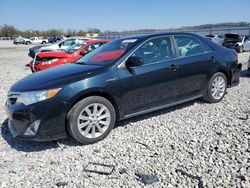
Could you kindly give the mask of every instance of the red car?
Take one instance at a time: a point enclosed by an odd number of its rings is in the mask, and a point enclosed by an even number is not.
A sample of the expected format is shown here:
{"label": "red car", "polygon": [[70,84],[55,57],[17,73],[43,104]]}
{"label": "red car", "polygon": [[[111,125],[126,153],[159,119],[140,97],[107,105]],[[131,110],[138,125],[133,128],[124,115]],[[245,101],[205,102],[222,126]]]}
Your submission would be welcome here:
{"label": "red car", "polygon": [[[67,49],[63,50],[65,51],[43,52],[37,53],[33,60],[28,64],[25,66],[30,67],[30,68],[32,72],[35,72],[51,68],[62,64],[71,63],[76,61],[89,52],[95,49],[108,42],[110,42],[110,40],[92,40],[79,44],[79,43],[72,46]],[[77,47],[81,46],[79,49],[75,50]]]}

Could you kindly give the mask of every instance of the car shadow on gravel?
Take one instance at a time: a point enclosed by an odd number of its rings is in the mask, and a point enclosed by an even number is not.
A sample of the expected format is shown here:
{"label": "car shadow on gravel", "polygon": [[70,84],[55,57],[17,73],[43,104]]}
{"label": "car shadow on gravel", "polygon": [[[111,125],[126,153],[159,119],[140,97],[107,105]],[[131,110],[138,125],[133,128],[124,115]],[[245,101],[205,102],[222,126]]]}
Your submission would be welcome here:
{"label": "car shadow on gravel", "polygon": [[240,77],[249,77],[250,79],[250,73],[246,68],[244,71],[243,69],[240,73]]}

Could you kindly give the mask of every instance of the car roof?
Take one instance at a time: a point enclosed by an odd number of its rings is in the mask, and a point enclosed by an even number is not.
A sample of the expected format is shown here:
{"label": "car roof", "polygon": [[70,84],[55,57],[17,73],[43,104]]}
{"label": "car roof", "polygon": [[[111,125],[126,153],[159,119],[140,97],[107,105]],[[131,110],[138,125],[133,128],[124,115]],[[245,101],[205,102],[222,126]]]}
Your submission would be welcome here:
{"label": "car roof", "polygon": [[184,35],[197,36],[196,34],[183,32],[165,32],[161,33],[147,34],[142,34],[130,36],[124,38],[120,38],[123,39],[146,39],[159,36],[172,35]]}

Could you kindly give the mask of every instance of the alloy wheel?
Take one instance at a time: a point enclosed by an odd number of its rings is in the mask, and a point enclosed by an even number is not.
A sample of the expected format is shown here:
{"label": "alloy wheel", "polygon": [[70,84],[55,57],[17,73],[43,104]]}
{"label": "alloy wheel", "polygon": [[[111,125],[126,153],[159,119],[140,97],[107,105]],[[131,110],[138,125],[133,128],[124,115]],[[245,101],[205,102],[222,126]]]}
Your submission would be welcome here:
{"label": "alloy wheel", "polygon": [[94,103],[85,107],[80,113],[78,117],[77,124],[78,129],[81,134],[85,137],[90,138],[96,138],[101,136],[108,128],[110,124],[111,120],[111,114],[108,108],[104,105],[100,103]]}
{"label": "alloy wheel", "polygon": [[221,76],[217,76],[217,78],[216,76],[212,83],[211,93],[214,99],[218,100],[222,98],[224,95],[226,88],[226,83],[225,79]]}

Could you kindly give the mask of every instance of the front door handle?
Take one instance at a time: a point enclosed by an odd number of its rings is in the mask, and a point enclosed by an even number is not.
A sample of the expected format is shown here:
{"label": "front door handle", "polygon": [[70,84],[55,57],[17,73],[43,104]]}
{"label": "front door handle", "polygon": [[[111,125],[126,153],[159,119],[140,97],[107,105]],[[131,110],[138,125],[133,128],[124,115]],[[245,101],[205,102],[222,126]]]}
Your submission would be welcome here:
{"label": "front door handle", "polygon": [[180,68],[178,67],[180,66],[176,65],[173,64],[169,66],[169,70],[174,71],[176,71]]}

